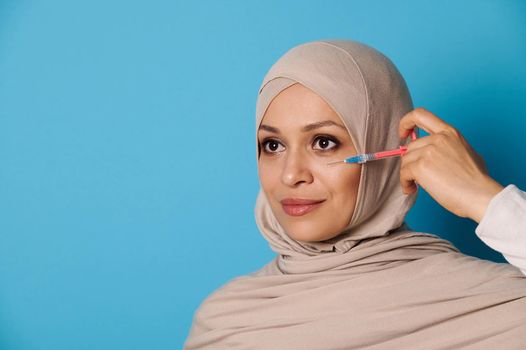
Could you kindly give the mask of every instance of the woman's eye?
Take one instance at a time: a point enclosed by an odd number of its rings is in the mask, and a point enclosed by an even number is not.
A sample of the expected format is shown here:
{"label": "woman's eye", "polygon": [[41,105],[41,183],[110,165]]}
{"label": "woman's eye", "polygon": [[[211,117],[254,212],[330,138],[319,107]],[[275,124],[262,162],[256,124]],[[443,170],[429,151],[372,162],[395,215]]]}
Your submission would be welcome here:
{"label": "woman's eye", "polygon": [[270,153],[275,153],[283,151],[284,149],[283,145],[279,142],[275,140],[268,140],[263,142],[263,148],[265,152]]}
{"label": "woman's eye", "polygon": [[327,137],[317,137],[314,142],[314,149],[323,150],[330,150],[338,146],[339,144],[337,140]]}

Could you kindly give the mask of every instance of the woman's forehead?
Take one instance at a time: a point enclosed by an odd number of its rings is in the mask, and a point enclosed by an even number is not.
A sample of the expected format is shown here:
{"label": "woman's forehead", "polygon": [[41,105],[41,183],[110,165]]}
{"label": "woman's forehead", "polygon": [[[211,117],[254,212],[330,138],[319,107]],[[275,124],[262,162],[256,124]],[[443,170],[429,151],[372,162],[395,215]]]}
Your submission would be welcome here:
{"label": "woman's forehead", "polygon": [[341,118],[337,114],[324,99],[309,89],[300,84],[294,84],[281,92],[272,100],[262,120],[261,124],[280,124],[299,127],[305,127],[311,124],[317,123],[325,121],[330,121],[337,124],[342,124]]}

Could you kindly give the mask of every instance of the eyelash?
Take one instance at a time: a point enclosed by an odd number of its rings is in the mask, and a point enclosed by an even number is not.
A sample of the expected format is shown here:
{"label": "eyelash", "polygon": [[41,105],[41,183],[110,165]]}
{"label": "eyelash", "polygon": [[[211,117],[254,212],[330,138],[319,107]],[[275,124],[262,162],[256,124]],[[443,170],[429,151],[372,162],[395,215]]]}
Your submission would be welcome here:
{"label": "eyelash", "polygon": [[[324,149],[315,149],[316,151],[323,152],[331,152],[336,150],[340,145],[340,141],[334,137],[333,136],[323,135],[316,135],[313,140],[313,145],[320,141],[321,140],[327,140],[335,144],[332,147]],[[271,151],[267,150],[267,145],[271,142],[275,142],[282,146],[283,146],[281,142],[273,138],[265,138],[261,143],[261,149],[262,149],[264,153],[271,154],[275,154],[281,152],[279,151]]]}

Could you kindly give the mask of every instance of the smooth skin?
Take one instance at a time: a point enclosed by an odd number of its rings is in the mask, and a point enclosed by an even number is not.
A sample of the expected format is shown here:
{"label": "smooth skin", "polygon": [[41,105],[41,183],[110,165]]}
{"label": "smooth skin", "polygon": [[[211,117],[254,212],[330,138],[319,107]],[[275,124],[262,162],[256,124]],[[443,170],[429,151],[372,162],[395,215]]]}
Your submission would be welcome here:
{"label": "smooth skin", "polygon": [[424,108],[416,108],[401,119],[399,127],[399,134],[400,138],[406,138],[415,126],[424,130],[430,134],[409,143],[407,152],[402,158],[400,177],[401,185],[404,193],[409,194],[418,190],[415,182],[424,189],[443,207],[458,216],[470,218],[479,224],[492,198],[501,191],[504,187],[489,176],[484,161],[467,142],[458,130]]}
{"label": "smooth skin", "polygon": [[[356,155],[356,150],[348,131],[337,113],[318,95],[302,85],[297,83],[280,92],[271,102],[263,118],[257,134],[260,153],[258,161],[258,172],[262,189],[265,193],[275,217],[290,237],[298,241],[309,242],[326,240],[338,235],[350,222],[355,206],[361,170],[361,164],[328,166],[328,162],[340,160],[352,155]],[[313,200],[323,200],[322,204],[313,211],[301,216],[291,216],[286,213],[281,203],[285,198],[297,198]]]}

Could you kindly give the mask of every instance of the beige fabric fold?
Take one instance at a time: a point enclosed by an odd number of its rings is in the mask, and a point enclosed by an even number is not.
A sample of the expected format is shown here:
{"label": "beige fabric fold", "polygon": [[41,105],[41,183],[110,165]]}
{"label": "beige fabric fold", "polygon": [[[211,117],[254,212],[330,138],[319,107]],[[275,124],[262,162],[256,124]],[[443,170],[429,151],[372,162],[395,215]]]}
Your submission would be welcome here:
{"label": "beige fabric fold", "polygon": [[[416,198],[402,194],[399,182],[399,159],[392,158],[362,165],[358,197],[350,223],[338,236],[323,242],[298,242],[289,237],[277,221],[263,192],[258,195],[255,209],[256,221],[261,232],[278,256],[257,272],[231,280],[209,296],[196,311],[185,349],[415,349],[487,348],[526,349],[526,278],[512,265],[495,263],[464,255],[448,242],[434,235],[412,231],[403,221]],[[397,131],[400,118],[414,107],[404,80],[392,62],[377,50],[355,41],[343,40],[325,40],[305,43],[290,49],[272,66],[261,83],[256,106],[256,131],[272,98],[293,84],[300,83],[321,96],[340,115],[359,153],[396,148],[400,142]]]}

